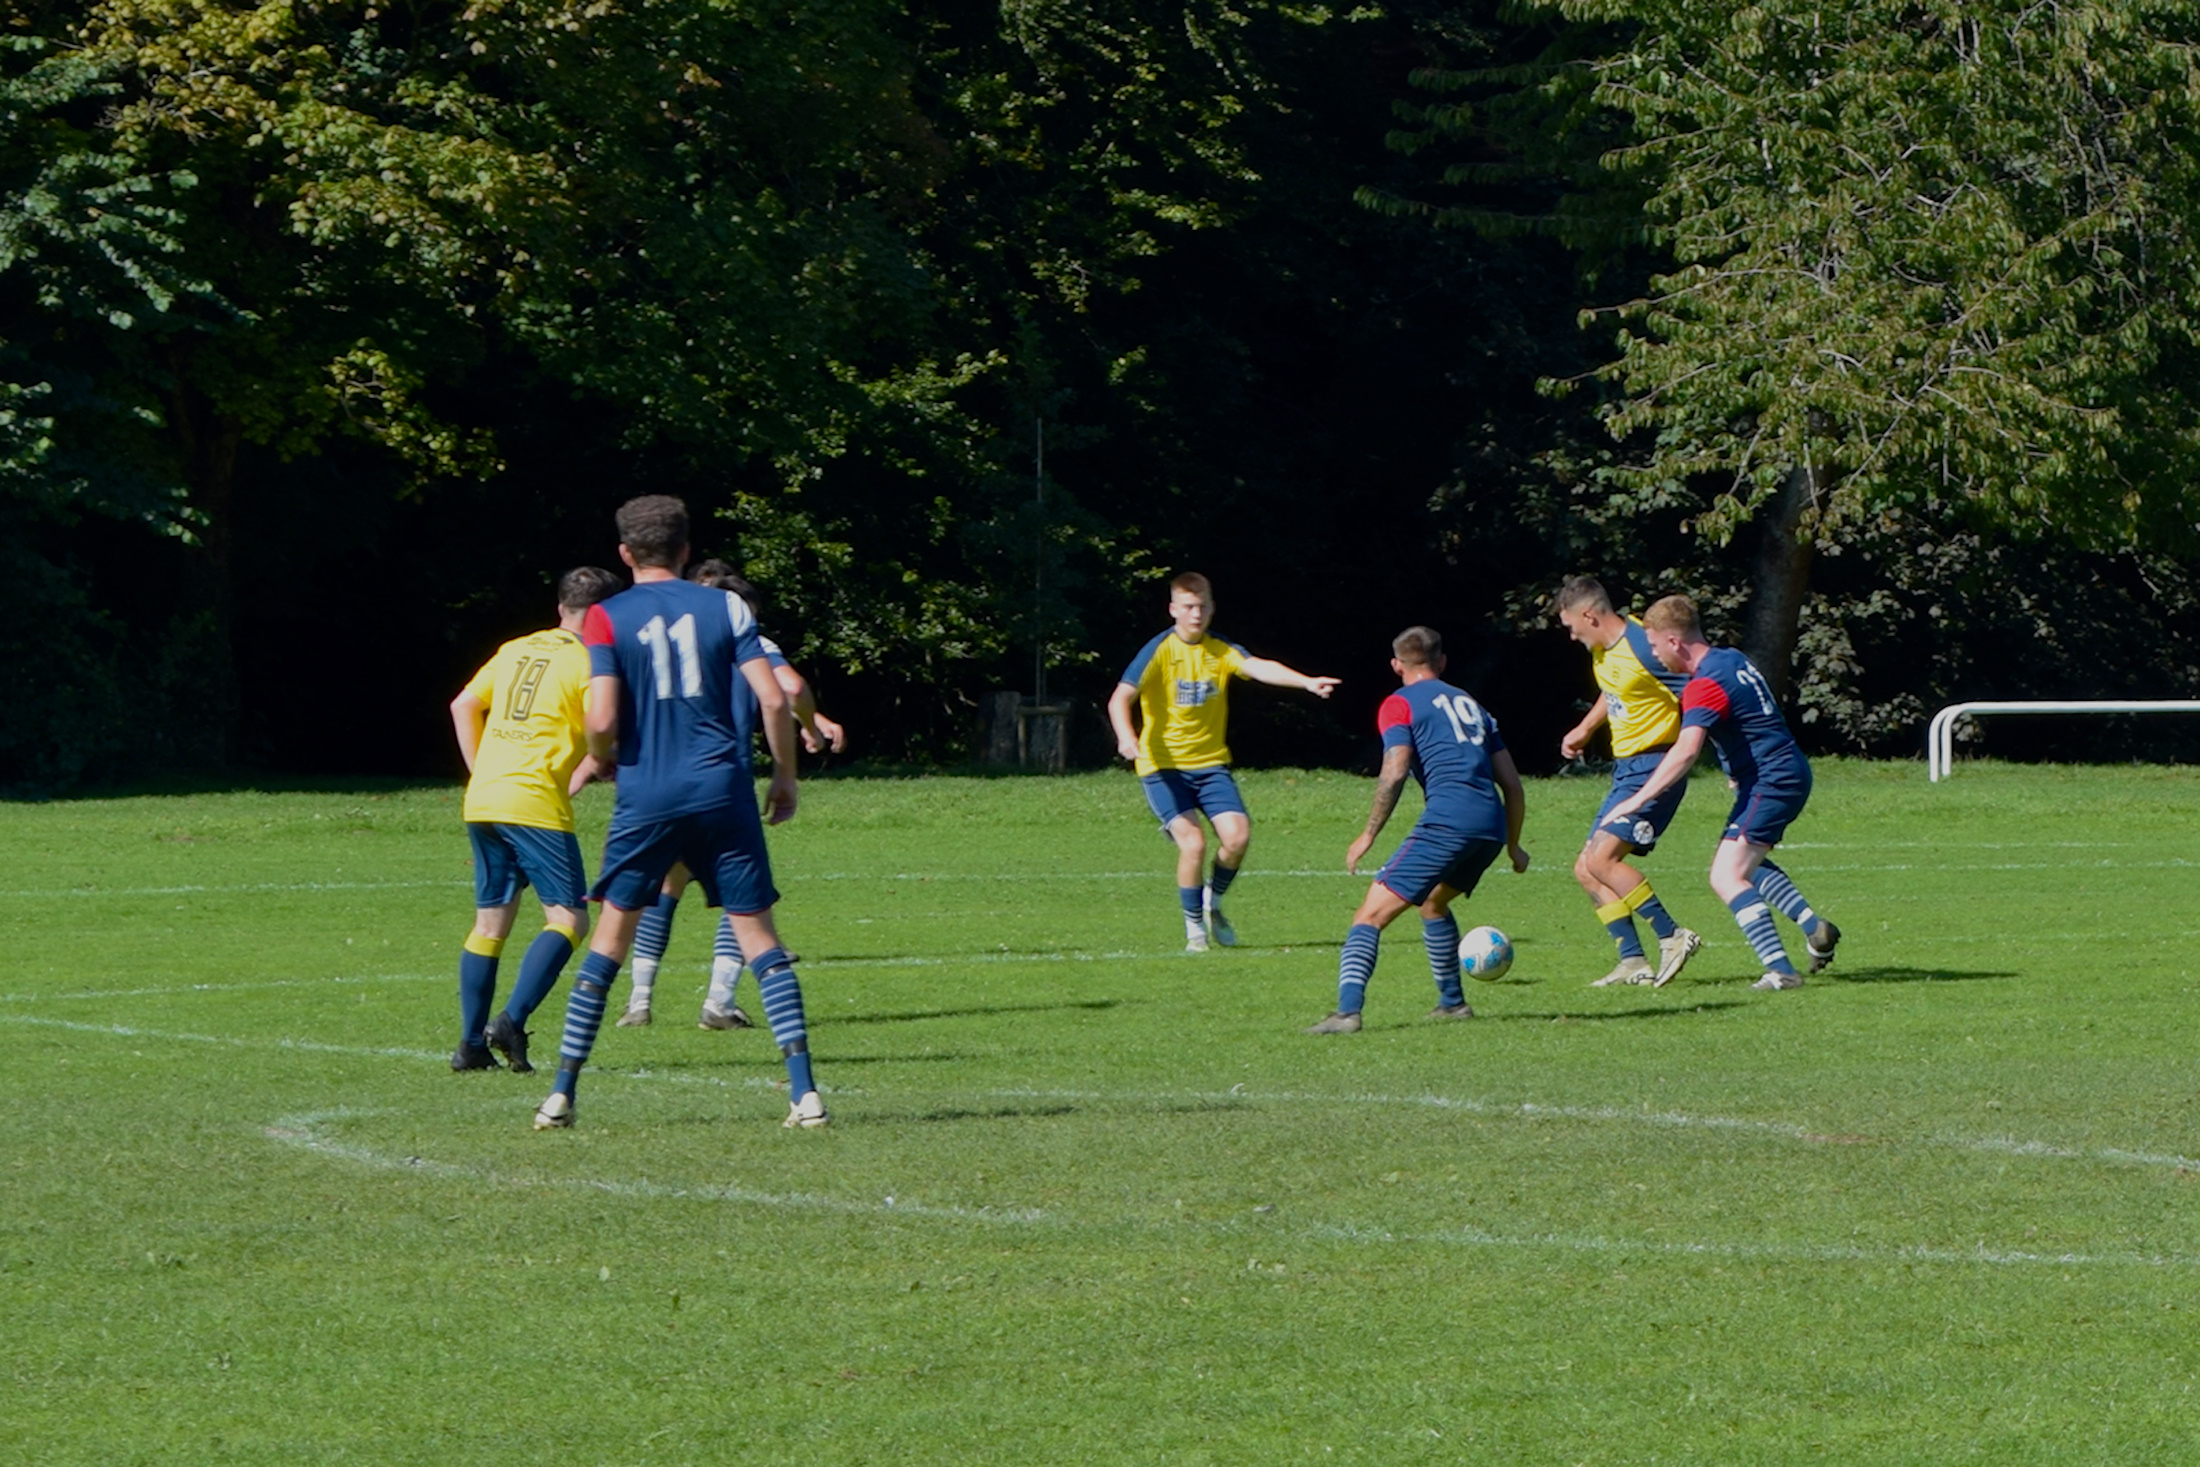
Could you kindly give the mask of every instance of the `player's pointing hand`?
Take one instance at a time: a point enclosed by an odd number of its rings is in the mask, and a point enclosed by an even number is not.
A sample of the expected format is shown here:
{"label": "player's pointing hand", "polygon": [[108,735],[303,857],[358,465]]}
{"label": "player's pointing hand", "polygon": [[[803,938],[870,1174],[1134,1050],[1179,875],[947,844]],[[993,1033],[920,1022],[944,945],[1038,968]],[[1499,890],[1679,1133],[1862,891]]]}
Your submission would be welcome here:
{"label": "player's pointing hand", "polygon": [[1334,677],[1307,677],[1306,682],[1306,690],[1326,700],[1342,680]]}

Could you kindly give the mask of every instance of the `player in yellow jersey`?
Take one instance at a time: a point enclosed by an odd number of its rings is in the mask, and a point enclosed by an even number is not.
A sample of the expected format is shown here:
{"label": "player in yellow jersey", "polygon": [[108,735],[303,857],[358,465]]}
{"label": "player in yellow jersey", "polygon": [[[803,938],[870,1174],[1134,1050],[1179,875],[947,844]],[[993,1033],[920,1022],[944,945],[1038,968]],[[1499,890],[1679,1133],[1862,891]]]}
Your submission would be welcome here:
{"label": "player in yellow jersey", "polygon": [[[1235,946],[1235,933],[1219,905],[1242,864],[1250,838],[1250,821],[1232,776],[1226,736],[1228,683],[1232,677],[1307,691],[1328,699],[1339,679],[1304,675],[1278,662],[1249,656],[1239,647],[1207,633],[1215,611],[1211,585],[1205,576],[1189,571],[1173,579],[1168,610],[1174,629],[1154,637],[1128,665],[1108,705],[1120,756],[1134,764],[1151,809],[1178,847],[1178,885],[1188,952],[1206,952],[1211,944]],[[1205,812],[1219,846],[1206,879],[1206,839],[1196,816]],[[1141,719],[1135,728],[1131,716],[1135,703]]]}
{"label": "player in yellow jersey", "polygon": [[[1644,876],[1627,863],[1627,856],[1649,854],[1676,813],[1687,788],[1683,780],[1634,813],[1615,819],[1611,812],[1649,777],[1680,733],[1679,688],[1685,680],[1669,672],[1652,651],[1640,622],[1615,611],[1602,584],[1586,576],[1567,580],[1556,597],[1557,616],[1573,640],[1587,647],[1600,695],[1560,743],[1565,758],[1578,760],[1599,727],[1609,728],[1614,761],[1611,788],[1573,869],[1619,951],[1618,965],[1592,986],[1638,983],[1662,986],[1671,980],[1703,943],[1699,935],[1674,923]],[[1655,967],[1648,961],[1633,919],[1638,912],[1652,924],[1661,955]]]}
{"label": "player in yellow jersey", "polygon": [[[471,774],[462,811],[473,849],[477,912],[460,961],[461,1039],[450,1063],[455,1071],[498,1068],[491,1047],[504,1052],[514,1072],[530,1072],[524,1022],[546,997],[587,928],[585,873],[575,833],[571,796],[596,773],[597,763],[587,755],[584,714],[591,673],[589,654],[578,633],[588,608],[623,588],[618,577],[598,567],[570,570],[558,581],[558,627],[506,642],[450,704],[457,744]],[[489,1018],[501,952],[515,920],[519,892],[532,884],[543,906],[545,927],[529,946],[505,1010]]]}

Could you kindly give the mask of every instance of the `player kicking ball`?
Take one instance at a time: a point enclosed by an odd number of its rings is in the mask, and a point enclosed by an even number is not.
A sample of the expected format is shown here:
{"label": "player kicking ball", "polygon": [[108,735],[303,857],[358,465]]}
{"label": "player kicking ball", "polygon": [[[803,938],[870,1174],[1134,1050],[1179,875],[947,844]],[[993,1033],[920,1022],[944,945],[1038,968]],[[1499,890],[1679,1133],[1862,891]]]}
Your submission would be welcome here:
{"label": "player kicking ball", "polygon": [[572,1126],[578,1078],[599,1033],[611,988],[643,911],[653,905],[674,863],[685,864],[711,906],[726,909],[758,980],[767,1020],[784,1056],[792,1097],[787,1127],[823,1127],[828,1117],[813,1079],[800,982],[771,920],[776,893],[742,737],[733,716],[735,679],[752,689],[773,764],[765,802],[774,825],[793,817],[797,804],[794,722],[761,644],[753,614],[739,595],[679,579],[689,552],[686,506],[668,495],[629,500],[617,513],[621,557],[635,572],[632,588],[591,608],[581,626],[593,670],[586,724],[591,755],[617,762],[617,794],[599,875],[590,893],[605,909],[569,996],[556,1085],[533,1117],[537,1130]]}
{"label": "player kicking ball", "polygon": [[1472,1018],[1464,995],[1458,956],[1460,933],[1450,905],[1472,891],[1501,848],[1507,850],[1515,873],[1527,871],[1531,856],[1519,843],[1525,816],[1525,792],[1495,720],[1466,692],[1440,679],[1446,663],[1439,634],[1419,625],[1394,638],[1392,666],[1403,686],[1383,702],[1376,718],[1385,751],[1367,826],[1346,850],[1347,870],[1353,873],[1387,823],[1410,775],[1422,785],[1423,815],[1391,858],[1378,872],[1349,929],[1340,959],[1337,1010],[1305,1031],[1316,1036],[1359,1032],[1366,989],[1377,961],[1381,931],[1410,907],[1421,909],[1424,942],[1438,994],[1432,1019]]}
{"label": "player kicking ball", "polygon": [[[1237,937],[1220,904],[1246,858],[1251,822],[1231,772],[1226,736],[1229,680],[1238,677],[1329,697],[1339,679],[1304,675],[1278,662],[1249,656],[1242,648],[1209,634],[1216,604],[1207,577],[1190,571],[1172,580],[1169,611],[1174,628],[1153,638],[1129,664],[1110,700],[1109,713],[1121,757],[1134,763],[1150,808],[1178,849],[1177,877],[1187,952],[1206,952],[1212,945],[1235,946]],[[1205,836],[1197,818],[1204,812],[1219,845],[1208,873]],[[1141,713],[1139,727],[1132,726],[1132,705]]]}
{"label": "player kicking ball", "polygon": [[1641,619],[1654,652],[1668,669],[1689,675],[1680,697],[1682,728],[1671,749],[1639,789],[1610,812],[1619,819],[1647,806],[1687,777],[1707,739],[1715,743],[1735,785],[1735,802],[1710,870],[1710,883],[1761,960],[1764,972],[1752,987],[1772,991],[1798,988],[1805,982],[1787,956],[1770,911],[1777,908],[1803,931],[1811,973],[1830,965],[1841,934],[1832,922],[1814,912],[1787,874],[1767,858],[1790,824],[1802,813],[1813,785],[1810,766],[1788,728],[1762,672],[1740,651],[1709,646],[1702,633],[1697,608],[1687,597],[1675,595],[1656,602]]}

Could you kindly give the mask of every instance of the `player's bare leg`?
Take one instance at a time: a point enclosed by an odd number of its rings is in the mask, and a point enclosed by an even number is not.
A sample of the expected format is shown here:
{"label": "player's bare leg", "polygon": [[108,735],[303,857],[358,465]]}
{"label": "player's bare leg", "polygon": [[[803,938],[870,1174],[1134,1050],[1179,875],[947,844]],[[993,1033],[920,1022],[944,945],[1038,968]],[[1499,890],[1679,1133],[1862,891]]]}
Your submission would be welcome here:
{"label": "player's bare leg", "polygon": [[787,1066],[792,1103],[784,1124],[790,1128],[815,1128],[827,1125],[828,1116],[814,1082],[807,1044],[806,1020],[800,984],[791,958],[781,945],[770,908],[754,913],[729,912],[736,938],[758,980],[765,1017]]}
{"label": "player's bare leg", "polygon": [[1209,940],[1223,947],[1235,947],[1237,940],[1234,928],[1223,913],[1221,902],[1242,866],[1250,843],[1250,818],[1241,812],[1225,811],[1211,817],[1219,847],[1202,898],[1204,922]]}
{"label": "player's bare leg", "polygon": [[1179,814],[1166,828],[1178,847],[1177,884],[1185,926],[1186,952],[1206,952],[1209,947],[1203,912],[1204,878],[1207,844],[1196,814]]}

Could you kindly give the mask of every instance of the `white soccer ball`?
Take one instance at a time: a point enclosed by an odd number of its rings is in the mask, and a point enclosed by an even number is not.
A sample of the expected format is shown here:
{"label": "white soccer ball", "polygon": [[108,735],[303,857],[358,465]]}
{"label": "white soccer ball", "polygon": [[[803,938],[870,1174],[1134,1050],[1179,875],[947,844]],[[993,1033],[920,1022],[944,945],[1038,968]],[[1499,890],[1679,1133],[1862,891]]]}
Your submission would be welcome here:
{"label": "white soccer ball", "polygon": [[1462,936],[1459,955],[1462,976],[1482,981],[1496,981],[1508,973],[1513,961],[1513,947],[1509,938],[1495,927],[1485,925],[1476,927]]}

